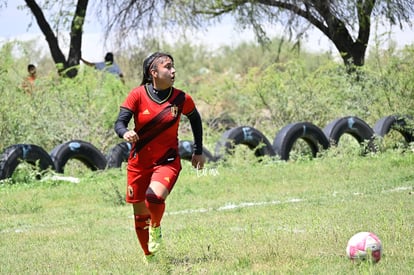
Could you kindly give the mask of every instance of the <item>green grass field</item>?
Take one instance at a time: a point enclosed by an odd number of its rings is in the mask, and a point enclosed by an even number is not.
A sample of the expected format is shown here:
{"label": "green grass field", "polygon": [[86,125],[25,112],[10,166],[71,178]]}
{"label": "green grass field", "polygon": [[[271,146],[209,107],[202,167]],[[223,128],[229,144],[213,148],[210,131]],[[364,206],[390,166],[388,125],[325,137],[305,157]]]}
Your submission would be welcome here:
{"label": "green grass field", "polygon": [[[13,184],[0,183],[0,274],[411,274],[414,266],[414,175],[413,171],[414,153],[391,151],[371,156],[326,156],[309,161],[282,162],[265,159],[260,162],[253,158],[236,155],[225,163],[211,163],[202,171],[194,171],[185,160],[181,176],[168,200],[163,225],[164,249],[159,255],[156,263],[144,264],[141,251],[134,231],[131,205],[124,204],[125,168],[82,173],[79,183],[48,179],[39,181],[26,177]],[[383,242],[383,256],[379,264],[356,264],[347,259],[345,250],[348,239],[358,231],[373,231]]]}

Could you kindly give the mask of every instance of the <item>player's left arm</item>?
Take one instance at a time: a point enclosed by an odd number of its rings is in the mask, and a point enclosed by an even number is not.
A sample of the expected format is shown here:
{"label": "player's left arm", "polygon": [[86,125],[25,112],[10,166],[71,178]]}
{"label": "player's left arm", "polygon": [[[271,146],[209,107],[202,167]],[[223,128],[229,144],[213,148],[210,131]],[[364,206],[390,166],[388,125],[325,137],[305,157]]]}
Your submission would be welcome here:
{"label": "player's left arm", "polygon": [[[188,118],[190,122],[194,140],[192,160],[192,164],[194,168],[201,169],[204,167],[205,160],[205,156],[203,154],[203,133],[202,122],[201,117],[191,97],[186,93],[186,99],[184,109],[184,113]],[[188,110],[190,112],[185,112]]]}
{"label": "player's left arm", "polygon": [[205,161],[205,156],[203,156],[203,137],[202,122],[201,117],[197,109],[195,107],[194,110],[188,115],[186,116],[189,118],[193,134],[194,140],[192,162],[193,167],[197,168],[198,169],[203,169]]}

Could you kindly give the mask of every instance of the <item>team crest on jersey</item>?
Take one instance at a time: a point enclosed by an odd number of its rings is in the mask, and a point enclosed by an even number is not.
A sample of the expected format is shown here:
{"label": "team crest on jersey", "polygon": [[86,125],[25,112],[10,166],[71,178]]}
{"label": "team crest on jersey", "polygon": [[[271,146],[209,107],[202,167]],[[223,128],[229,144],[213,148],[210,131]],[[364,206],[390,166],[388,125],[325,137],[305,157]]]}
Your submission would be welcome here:
{"label": "team crest on jersey", "polygon": [[171,107],[171,114],[173,117],[177,117],[178,113],[178,106],[174,105]]}

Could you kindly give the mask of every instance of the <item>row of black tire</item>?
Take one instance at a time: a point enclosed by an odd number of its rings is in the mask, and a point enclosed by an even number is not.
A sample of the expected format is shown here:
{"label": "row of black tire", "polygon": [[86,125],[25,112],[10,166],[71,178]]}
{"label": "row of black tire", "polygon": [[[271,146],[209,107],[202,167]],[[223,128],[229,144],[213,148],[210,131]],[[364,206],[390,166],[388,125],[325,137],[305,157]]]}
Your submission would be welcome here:
{"label": "row of black tire", "polygon": [[[243,126],[232,128],[224,132],[216,146],[214,155],[203,147],[203,152],[207,160],[213,162],[221,159],[226,155],[230,155],[235,147],[240,144],[245,145],[252,149],[257,157],[264,156],[277,156],[282,160],[288,160],[294,143],[299,139],[303,139],[312,151],[312,156],[316,157],[320,148],[327,149],[331,146],[338,144],[340,137],[345,134],[349,134],[361,144],[365,142],[368,149],[374,151],[376,146],[370,146],[376,137],[383,137],[392,130],[398,131],[404,138],[407,143],[413,142],[412,118],[408,116],[391,115],[381,118],[372,128],[360,118],[353,116],[342,117],[331,122],[323,129],[309,122],[300,122],[292,123],[284,127],[279,131],[271,144],[261,132],[253,127]],[[0,180],[11,177],[19,163],[23,161],[38,166],[41,172],[51,168],[58,173],[64,173],[64,167],[69,160],[75,159],[80,161],[93,171],[121,167],[122,163],[127,161],[131,148],[131,144],[124,142],[119,143],[109,150],[108,154],[104,155],[100,150],[90,143],[82,140],[72,140],[57,146],[49,153],[39,146],[31,144],[18,144],[7,147],[0,156]],[[179,142],[179,152],[181,159],[191,160],[193,143],[190,141],[184,140]]]}

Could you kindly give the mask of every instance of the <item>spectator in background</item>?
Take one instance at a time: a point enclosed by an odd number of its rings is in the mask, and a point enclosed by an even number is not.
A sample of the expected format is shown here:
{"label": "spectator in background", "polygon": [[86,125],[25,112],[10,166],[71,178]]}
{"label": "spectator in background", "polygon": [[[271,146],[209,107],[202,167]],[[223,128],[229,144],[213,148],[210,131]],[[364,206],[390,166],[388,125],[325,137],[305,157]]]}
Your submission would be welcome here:
{"label": "spectator in background", "polygon": [[81,61],[86,64],[86,65],[95,67],[96,69],[108,72],[119,77],[122,82],[124,83],[123,73],[122,72],[119,67],[114,61],[114,57],[112,52],[107,52],[105,56],[104,61],[95,63],[94,62],[90,62],[86,60],[81,57]]}
{"label": "spectator in background", "polygon": [[29,94],[32,95],[37,77],[37,73],[36,66],[33,64],[29,64],[27,67],[28,74],[26,78],[24,80],[22,86],[25,91]]}

